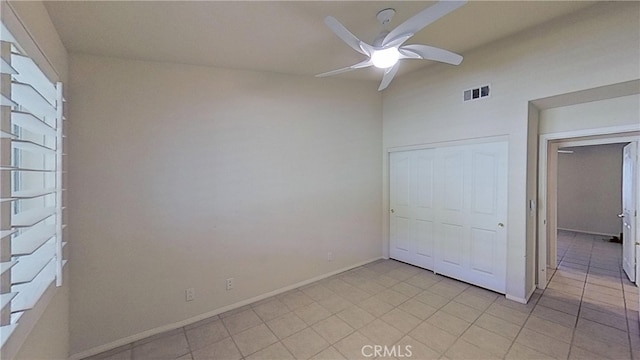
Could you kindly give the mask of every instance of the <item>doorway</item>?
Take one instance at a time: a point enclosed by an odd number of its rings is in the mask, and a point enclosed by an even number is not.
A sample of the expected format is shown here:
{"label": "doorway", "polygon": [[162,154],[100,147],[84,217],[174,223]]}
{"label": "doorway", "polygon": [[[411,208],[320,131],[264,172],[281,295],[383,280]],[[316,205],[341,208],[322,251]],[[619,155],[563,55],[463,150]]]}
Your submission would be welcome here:
{"label": "doorway", "polygon": [[[540,140],[539,197],[542,206],[539,207],[538,240],[538,287],[544,289],[558,265],[558,172],[559,150],[571,147],[579,147],[636,142],[640,141],[640,131],[613,131],[608,134],[604,131],[595,129],[587,132],[583,131],[574,133],[552,134],[542,135]],[[619,160],[622,161],[622,153]],[[637,183],[633,185],[638,187]],[[620,192],[617,196],[621,196]]]}
{"label": "doorway", "polygon": [[[548,282],[556,269],[565,271],[582,270],[593,267],[604,268],[620,276],[620,265],[623,258],[620,213],[622,208],[623,160],[623,148],[629,143],[614,143],[608,144],[567,147],[560,147],[558,151],[557,178],[557,238],[556,249],[548,251],[557,253],[556,267],[550,266],[547,273]],[[627,260],[636,260],[632,250],[630,254],[628,249],[624,252]],[[629,242],[627,236],[625,246]],[[631,266],[636,267],[634,262]]]}

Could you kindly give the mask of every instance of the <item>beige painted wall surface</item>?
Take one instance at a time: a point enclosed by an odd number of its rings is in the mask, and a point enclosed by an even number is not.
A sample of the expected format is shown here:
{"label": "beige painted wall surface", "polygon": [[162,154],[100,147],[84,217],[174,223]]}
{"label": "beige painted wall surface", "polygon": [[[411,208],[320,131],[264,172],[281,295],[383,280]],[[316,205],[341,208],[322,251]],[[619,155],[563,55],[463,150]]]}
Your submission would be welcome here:
{"label": "beige painted wall surface", "polygon": [[558,154],[558,201],[557,206],[558,228],[563,229],[617,236],[621,231],[621,221],[616,215],[621,213],[622,163],[622,149],[624,144],[601,145],[565,148],[575,152],[571,154],[563,153]]}
{"label": "beige painted wall surface", "polygon": [[[68,73],[68,55],[49,17],[46,9],[41,1],[14,1],[8,2],[0,1],[3,22],[7,22],[9,29],[29,54],[39,65],[52,81],[62,81],[66,86]],[[66,359],[69,355],[69,286],[68,271],[64,271],[64,285],[54,290],[55,294],[46,307],[41,310],[42,303],[37,304],[34,313],[42,311],[41,316],[15,355],[15,359]],[[12,345],[13,338],[7,343]]]}
{"label": "beige painted wall surface", "polygon": [[640,116],[640,95],[632,95],[603,100],[568,106],[547,109],[540,111],[539,134],[545,134],[608,127],[612,127],[638,124]]}
{"label": "beige painted wall surface", "polygon": [[[219,69],[71,55],[71,115],[76,119],[70,135],[70,215],[72,239],[71,354],[75,354],[165,325],[175,323],[274,290],[381,256],[379,215],[381,211],[381,98],[373,83]],[[195,288],[196,301],[185,302],[185,288]],[[225,291],[225,278],[235,278],[234,290]],[[327,262],[327,253],[332,252],[336,260]]]}
{"label": "beige painted wall surface", "polygon": [[[510,143],[509,152],[509,197],[507,294],[523,299],[534,286],[534,248],[527,244],[527,177],[537,175],[527,173],[527,138],[529,101],[550,96],[617,83],[640,78],[640,32],[640,2],[608,2],[597,4],[582,11],[529,30],[467,54],[462,65],[455,67],[440,64],[395,80],[383,95],[384,201],[384,208],[388,208],[388,150],[398,147],[501,135],[508,135]],[[491,83],[491,96],[485,100],[462,103],[463,90]],[[382,248],[388,249],[388,214],[383,212],[385,243]]]}

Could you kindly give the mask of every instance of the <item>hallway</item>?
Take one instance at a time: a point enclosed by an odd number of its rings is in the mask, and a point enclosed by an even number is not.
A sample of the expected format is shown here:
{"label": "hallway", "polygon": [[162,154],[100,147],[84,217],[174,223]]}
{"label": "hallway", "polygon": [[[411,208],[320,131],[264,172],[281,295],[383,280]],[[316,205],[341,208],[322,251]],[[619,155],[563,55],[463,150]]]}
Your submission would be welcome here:
{"label": "hallway", "polygon": [[576,350],[576,346],[604,356],[616,359],[628,358],[630,348],[634,359],[640,358],[640,332],[638,320],[638,289],[627,277],[621,269],[621,244],[608,242],[608,238],[601,236],[559,230],[558,235],[558,269],[552,273],[548,286],[540,298],[537,305],[543,305],[550,320],[568,326],[575,324],[575,330],[571,341],[572,345],[571,357],[582,358]]}

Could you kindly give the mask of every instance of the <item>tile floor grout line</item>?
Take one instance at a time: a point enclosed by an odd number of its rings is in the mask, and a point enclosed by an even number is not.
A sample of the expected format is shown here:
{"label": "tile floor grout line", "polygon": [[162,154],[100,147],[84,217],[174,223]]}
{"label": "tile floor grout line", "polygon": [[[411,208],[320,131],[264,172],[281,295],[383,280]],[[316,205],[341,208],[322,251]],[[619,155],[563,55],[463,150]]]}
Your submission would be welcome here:
{"label": "tile floor grout line", "polygon": [[[229,335],[229,337],[233,343],[236,349],[240,355],[242,360],[243,360],[248,356],[252,354],[249,354],[245,356],[240,349],[240,348],[237,343],[233,336],[233,335],[225,323],[221,318],[220,320],[221,322],[227,331]],[[236,313],[230,316],[232,316],[249,310],[253,311],[252,307],[249,308],[249,309]],[[246,329],[239,332],[238,333],[238,334],[242,332],[249,329]]]}
{"label": "tile floor grout line", "polygon": [[[442,356],[446,356],[446,352],[450,350],[457,342],[459,340],[461,340],[467,342],[469,342],[463,339],[462,340],[462,336],[469,331],[469,330],[483,314],[485,314],[488,309],[501,298],[498,295],[491,303],[474,321],[470,323],[470,324],[467,328],[463,333],[456,337],[456,341],[453,342],[442,354]],[[515,341],[515,337],[511,342],[511,344],[503,357],[507,355],[511,347]],[[499,336],[503,336],[492,331],[479,326],[479,327],[492,333]],[[453,300],[452,298],[448,303],[441,307],[438,311],[440,310],[455,299],[455,296]],[[425,319],[424,323],[425,322],[434,314],[432,314],[429,318]],[[449,314],[452,316],[458,317],[457,316]],[[477,346],[477,345],[470,343],[471,344],[475,346]],[[458,295],[462,294],[462,292],[459,294]],[[487,352],[489,352],[488,349]]]}
{"label": "tile floor grout line", "polygon": [[[593,245],[591,242],[591,247],[589,255],[589,264],[587,267],[585,279],[583,285],[582,293],[580,299],[578,307],[578,311],[576,317],[576,321],[572,330],[572,333],[570,343],[569,351],[566,358],[570,358],[574,345],[575,334],[577,330],[577,326],[580,316],[582,309],[582,305],[586,288],[589,271],[591,262],[591,258],[593,255]],[[575,240],[575,235],[574,238]]]}
{"label": "tile floor grout line", "polygon": [[[548,287],[545,287],[545,289],[542,289],[542,292],[535,301],[533,307],[527,316],[527,317],[520,328],[516,336],[512,342],[505,356],[506,357],[513,346],[516,342],[517,339],[520,334],[525,328],[526,324],[530,318],[533,314],[534,309],[538,306],[538,303],[544,294]],[[526,344],[518,344],[524,346],[533,350],[538,351],[538,349],[534,349]],[[556,273],[556,270],[554,270],[553,274],[548,281],[549,282],[552,280]],[[537,333],[538,331],[532,329],[528,329]],[[569,347],[571,350],[571,345],[569,342]],[[568,352],[567,357],[568,359],[569,354]],[[544,305],[539,305],[542,306]]]}
{"label": "tile floor grout line", "polygon": [[[524,325],[528,319],[528,316],[526,321],[525,319],[525,321],[518,331],[518,332],[511,342],[505,353],[502,357],[504,360],[511,350],[517,338],[524,327]],[[472,324],[472,325],[478,320],[483,313],[484,315],[489,308],[489,307],[495,303],[497,302],[500,297],[497,297],[485,310]],[[491,330],[485,329],[486,330],[497,335],[502,336],[499,334],[497,334]],[[539,300],[536,300],[536,304],[537,302]],[[531,313],[533,310],[532,308]],[[482,328],[481,326],[478,327]],[[470,325],[469,329],[471,327]]]}
{"label": "tile floor grout line", "polygon": [[186,341],[187,345],[188,352],[178,357],[182,357],[188,354],[191,355],[192,360],[193,358],[191,346],[191,345],[187,336],[186,330],[184,326],[180,328],[181,329]]}
{"label": "tile floor grout line", "polygon": [[[624,308],[625,311],[624,316],[627,327],[627,334],[629,349],[630,358],[633,359],[633,350],[631,346],[631,334],[629,320],[627,314],[627,308],[626,293],[624,289],[625,289],[623,281],[623,276],[628,276],[620,269],[619,268],[620,276],[620,283],[622,287],[622,293]],[[622,267],[622,263],[620,263],[620,268]],[[637,263],[636,266],[638,266]]]}

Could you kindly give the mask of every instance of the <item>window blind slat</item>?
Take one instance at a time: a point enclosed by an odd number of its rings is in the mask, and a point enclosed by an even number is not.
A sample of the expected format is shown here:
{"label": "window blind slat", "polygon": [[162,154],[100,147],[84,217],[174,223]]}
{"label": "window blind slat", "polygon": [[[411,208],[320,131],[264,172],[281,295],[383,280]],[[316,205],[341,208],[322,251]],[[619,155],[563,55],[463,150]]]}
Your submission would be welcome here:
{"label": "window blind slat", "polygon": [[13,292],[12,293],[8,293],[0,294],[0,309],[4,309],[4,307],[10,304],[14,297],[16,297],[17,293]]}
{"label": "window blind slat", "polygon": [[55,87],[42,72],[36,64],[28,57],[15,53],[11,55],[11,66],[18,72],[13,77],[21,83],[31,84],[34,88],[51,106],[55,106],[56,102],[56,91]]}
{"label": "window blind slat", "polygon": [[18,257],[19,262],[11,269],[11,280],[12,284],[21,284],[31,282],[43,271],[49,262],[51,262],[55,256],[56,248],[54,239],[52,238],[31,255]]}
{"label": "window blind slat", "polygon": [[32,282],[18,285],[12,286],[12,290],[18,294],[11,302],[11,312],[13,313],[32,309],[34,307],[38,300],[47,289],[55,280],[55,262],[53,258]]}
{"label": "window blind slat", "polygon": [[27,227],[32,226],[51,216],[55,214],[57,208],[53,207],[43,208],[30,210],[22,212],[17,214],[12,217],[12,227]]}
{"label": "window blind slat", "polygon": [[17,42],[13,36],[8,30],[4,24],[5,23],[1,23],[0,26],[0,40],[14,44],[17,44]]}
{"label": "window blind slat", "polygon": [[11,201],[25,199],[31,199],[44,196],[60,191],[60,189],[52,188],[47,189],[33,189],[13,192],[10,198],[0,198],[0,202]]}
{"label": "window blind slat", "polygon": [[56,137],[56,130],[31,113],[14,110],[11,115],[13,124],[25,129],[29,130],[29,131],[47,136]]}
{"label": "window blind slat", "polygon": [[2,131],[0,131],[0,138],[5,138],[14,139],[18,137],[14,134],[8,132]]}
{"label": "window blind slat", "polygon": [[55,155],[55,150],[45,146],[35,143],[31,141],[21,140],[12,140],[12,147],[18,149],[28,151],[34,153],[39,153],[49,155]]}
{"label": "window blind slat", "polygon": [[18,104],[5,96],[1,94],[0,95],[0,105],[3,106],[9,106],[14,107]]}
{"label": "window blind slat", "polygon": [[9,74],[14,75],[12,74],[17,74],[17,71],[8,63],[4,60],[5,59],[0,58],[0,73],[5,74]]}
{"label": "window blind slat", "polygon": [[57,170],[49,169],[41,169],[29,168],[25,168],[10,166],[0,166],[0,171],[13,171],[34,172],[38,172],[47,173],[54,172]]}
{"label": "window blind slat", "polygon": [[23,233],[13,238],[12,241],[11,251],[12,255],[16,256],[32,254],[56,234],[56,226],[54,225],[38,224],[38,225]]}
{"label": "window blind slat", "polygon": [[25,312],[23,311],[19,311],[21,312],[15,312],[11,313],[11,323],[17,323],[22,316]]}
{"label": "window blind slat", "polygon": [[0,327],[0,347],[4,345],[7,340],[11,335],[17,327],[17,323],[11,323],[11,324],[3,326]]}
{"label": "window blind slat", "polygon": [[29,199],[43,196],[54,193],[62,190],[55,188],[47,188],[45,189],[33,189],[13,192],[12,194],[12,198],[15,199]]}
{"label": "window blind slat", "polygon": [[9,262],[4,262],[0,263],[0,274],[1,274],[10,269],[18,262],[16,261],[7,261]]}
{"label": "window blind slat", "polygon": [[0,309],[4,309],[5,307],[6,306],[10,304],[12,299],[18,294],[14,292],[10,293],[8,293],[0,294]]}
{"label": "window blind slat", "polygon": [[4,239],[4,238],[13,234],[18,231],[16,230],[18,229],[13,229],[9,230],[1,230],[0,233],[0,239]]}
{"label": "window blind slat", "polygon": [[49,119],[53,120],[55,118],[56,114],[55,108],[31,85],[13,81],[11,88],[11,99],[22,107],[26,108],[29,112],[42,119]]}

